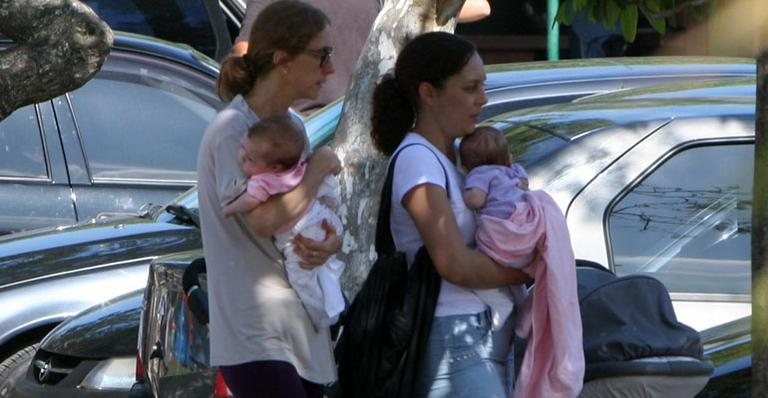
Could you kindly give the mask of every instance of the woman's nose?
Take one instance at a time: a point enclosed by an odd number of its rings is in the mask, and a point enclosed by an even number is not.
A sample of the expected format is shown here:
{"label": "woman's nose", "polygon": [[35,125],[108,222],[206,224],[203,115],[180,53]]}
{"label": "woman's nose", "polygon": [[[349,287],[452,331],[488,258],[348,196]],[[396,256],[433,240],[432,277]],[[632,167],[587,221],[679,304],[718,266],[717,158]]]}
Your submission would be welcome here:
{"label": "woman's nose", "polygon": [[324,75],[329,75],[335,73],[335,69],[333,63],[333,59],[331,58],[322,66],[321,70]]}
{"label": "woman's nose", "polygon": [[484,89],[482,89],[480,93],[480,96],[479,101],[481,106],[484,105],[488,102],[488,98]]}

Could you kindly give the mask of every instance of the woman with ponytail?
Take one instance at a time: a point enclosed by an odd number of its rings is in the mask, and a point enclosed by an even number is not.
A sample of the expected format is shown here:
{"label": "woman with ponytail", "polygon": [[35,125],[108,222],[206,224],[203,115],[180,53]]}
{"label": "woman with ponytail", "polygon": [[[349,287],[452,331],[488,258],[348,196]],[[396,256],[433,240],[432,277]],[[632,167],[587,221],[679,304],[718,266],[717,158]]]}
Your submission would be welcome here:
{"label": "woman with ponytail", "polygon": [[485,72],[482,61],[472,43],[448,33],[433,32],[420,35],[407,44],[398,57],[393,73],[385,76],[374,90],[371,135],[377,149],[388,156],[399,152],[394,168],[391,204],[390,225],[396,248],[405,253],[410,264],[420,246],[425,246],[442,280],[429,338],[416,380],[416,397],[508,397],[505,365],[512,335],[511,322],[495,326],[488,307],[471,289],[498,288],[526,282],[530,278],[519,270],[503,267],[474,248],[475,223],[474,214],[463,202],[464,177],[457,167],[455,140],[472,132],[487,98],[484,91]]}
{"label": "woman with ponytail", "polygon": [[[289,115],[303,131],[301,119],[289,111],[289,106],[297,100],[316,98],[327,77],[334,72],[327,16],[322,11],[299,0],[279,0],[264,8],[253,23],[247,52],[241,56],[232,56],[222,64],[218,85],[219,96],[230,104],[213,119],[204,135],[198,158],[199,205],[210,309],[210,361],[212,366],[218,366],[231,392],[237,397],[323,397],[323,385],[336,379],[329,329],[314,328],[296,293],[287,280],[282,257],[273,244],[271,237],[277,229],[302,215],[314,199],[323,180],[328,174],[340,172],[340,161],[328,147],[321,148],[311,154],[302,180],[292,191],[271,197],[250,212],[225,218],[223,208],[244,192],[246,179],[240,165],[241,156],[254,156],[243,152],[242,141],[249,127],[264,118]],[[325,224],[326,238],[321,242],[299,237],[294,242],[296,252],[302,260],[302,266],[308,269],[321,265],[341,248],[341,240],[332,226]]]}

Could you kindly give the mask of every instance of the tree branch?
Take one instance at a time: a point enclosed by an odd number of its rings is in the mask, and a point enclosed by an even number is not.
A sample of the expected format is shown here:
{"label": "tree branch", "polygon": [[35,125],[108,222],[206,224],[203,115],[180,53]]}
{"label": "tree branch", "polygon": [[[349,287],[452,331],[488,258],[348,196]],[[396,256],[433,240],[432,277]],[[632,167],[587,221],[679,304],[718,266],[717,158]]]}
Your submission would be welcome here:
{"label": "tree branch", "polygon": [[0,121],[18,108],[50,99],[82,86],[100,69],[109,52],[113,39],[112,31],[88,6],[77,0],[0,0],[0,33],[13,40],[15,44],[0,53],[0,103]]}

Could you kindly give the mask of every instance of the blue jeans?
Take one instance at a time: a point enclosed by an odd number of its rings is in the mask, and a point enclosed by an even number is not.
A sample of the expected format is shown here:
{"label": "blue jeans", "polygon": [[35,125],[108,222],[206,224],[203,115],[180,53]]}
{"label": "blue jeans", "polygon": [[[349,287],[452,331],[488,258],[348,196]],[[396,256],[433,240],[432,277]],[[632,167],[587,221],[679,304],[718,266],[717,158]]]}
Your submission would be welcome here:
{"label": "blue jeans", "polygon": [[512,322],[508,322],[498,331],[491,333],[490,313],[486,311],[477,314],[455,315],[434,318],[424,358],[416,380],[415,397],[441,398],[446,397],[465,397],[504,398],[508,397],[506,372],[506,363],[512,340]]}

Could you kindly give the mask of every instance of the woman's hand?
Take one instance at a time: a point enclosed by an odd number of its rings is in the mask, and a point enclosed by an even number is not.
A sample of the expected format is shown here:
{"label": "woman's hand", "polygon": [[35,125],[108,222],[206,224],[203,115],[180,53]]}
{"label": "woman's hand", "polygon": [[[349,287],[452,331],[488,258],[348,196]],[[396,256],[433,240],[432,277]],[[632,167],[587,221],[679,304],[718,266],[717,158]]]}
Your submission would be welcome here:
{"label": "woman's hand", "polygon": [[298,235],[293,239],[294,251],[301,258],[300,266],[305,269],[312,269],[323,264],[333,255],[341,249],[341,239],[334,228],[327,220],[323,220],[322,226],[326,233],[324,240],[318,241]]}

